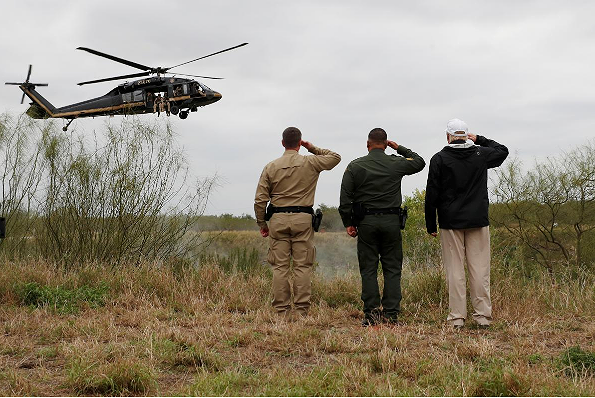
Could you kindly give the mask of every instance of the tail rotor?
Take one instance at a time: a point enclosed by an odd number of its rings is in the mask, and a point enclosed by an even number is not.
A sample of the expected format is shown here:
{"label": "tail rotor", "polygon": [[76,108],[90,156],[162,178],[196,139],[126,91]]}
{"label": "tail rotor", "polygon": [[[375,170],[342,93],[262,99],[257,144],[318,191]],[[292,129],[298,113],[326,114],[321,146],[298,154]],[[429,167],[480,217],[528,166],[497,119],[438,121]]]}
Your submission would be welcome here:
{"label": "tail rotor", "polygon": [[[19,83],[11,82],[7,82],[4,84],[9,85],[15,85],[20,86],[27,89],[31,88],[35,88],[37,86],[48,86],[48,84],[46,83],[33,83],[29,82],[30,77],[32,72],[32,65],[30,64],[25,82]],[[22,94],[21,104],[23,104],[25,97],[25,92],[23,89],[23,96]]]}

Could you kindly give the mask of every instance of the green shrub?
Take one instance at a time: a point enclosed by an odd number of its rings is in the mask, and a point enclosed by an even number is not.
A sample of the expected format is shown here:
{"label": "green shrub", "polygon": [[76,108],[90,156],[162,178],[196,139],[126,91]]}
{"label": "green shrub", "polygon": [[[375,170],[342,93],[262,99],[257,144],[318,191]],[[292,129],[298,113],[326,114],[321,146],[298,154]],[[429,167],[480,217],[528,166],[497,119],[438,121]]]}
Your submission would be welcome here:
{"label": "green shrub", "polygon": [[59,313],[77,313],[84,302],[92,308],[99,307],[105,305],[105,296],[107,295],[109,288],[105,282],[101,282],[98,286],[83,286],[76,288],[68,288],[64,286],[59,286],[53,287],[40,285],[36,282],[30,282],[16,287],[17,295],[23,304],[34,307],[47,307],[55,309]]}
{"label": "green shrub", "polygon": [[595,374],[595,353],[585,351],[578,346],[575,346],[568,349],[562,353],[560,359],[566,375],[573,377],[580,377],[586,375],[591,375]]}

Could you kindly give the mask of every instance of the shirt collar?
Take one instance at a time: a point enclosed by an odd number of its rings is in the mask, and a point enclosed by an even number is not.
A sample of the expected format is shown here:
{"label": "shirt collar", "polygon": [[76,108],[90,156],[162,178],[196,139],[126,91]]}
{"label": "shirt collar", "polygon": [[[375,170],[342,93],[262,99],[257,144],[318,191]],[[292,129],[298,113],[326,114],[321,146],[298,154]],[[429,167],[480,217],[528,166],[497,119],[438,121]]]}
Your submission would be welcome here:
{"label": "shirt collar", "polygon": [[449,147],[454,148],[467,148],[472,147],[475,145],[467,142],[462,143],[458,142],[460,143],[452,143],[448,144]]}
{"label": "shirt collar", "polygon": [[380,155],[381,154],[385,154],[385,150],[383,149],[378,148],[374,148],[369,151],[369,155],[376,156]]}
{"label": "shirt collar", "polygon": [[286,149],[284,153],[283,152],[283,156],[288,156],[293,155],[298,153],[299,152],[293,149]]}

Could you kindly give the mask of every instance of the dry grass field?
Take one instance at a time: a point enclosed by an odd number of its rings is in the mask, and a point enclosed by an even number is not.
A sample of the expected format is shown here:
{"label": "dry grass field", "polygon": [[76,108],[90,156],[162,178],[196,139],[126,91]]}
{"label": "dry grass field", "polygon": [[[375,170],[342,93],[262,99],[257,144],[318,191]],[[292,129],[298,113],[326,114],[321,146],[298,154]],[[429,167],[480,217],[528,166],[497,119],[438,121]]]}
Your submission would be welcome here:
{"label": "dry grass field", "polygon": [[[221,234],[200,266],[147,264],[112,267],[91,263],[83,269],[70,269],[40,260],[0,261],[0,395],[46,395],[297,395],[318,396],[341,395],[476,396],[595,395],[595,276],[587,275],[562,281],[539,275],[526,278],[494,268],[492,291],[496,320],[490,330],[479,330],[471,325],[456,333],[444,324],[447,308],[444,280],[440,268],[407,265],[403,278],[403,313],[400,325],[362,329],[359,276],[356,270],[354,242],[341,234],[317,234],[319,262],[313,284],[313,305],[310,316],[289,321],[278,319],[270,308],[270,272],[262,262],[267,243],[254,232],[228,232]],[[247,252],[237,249],[233,259],[230,247],[252,248]]]}

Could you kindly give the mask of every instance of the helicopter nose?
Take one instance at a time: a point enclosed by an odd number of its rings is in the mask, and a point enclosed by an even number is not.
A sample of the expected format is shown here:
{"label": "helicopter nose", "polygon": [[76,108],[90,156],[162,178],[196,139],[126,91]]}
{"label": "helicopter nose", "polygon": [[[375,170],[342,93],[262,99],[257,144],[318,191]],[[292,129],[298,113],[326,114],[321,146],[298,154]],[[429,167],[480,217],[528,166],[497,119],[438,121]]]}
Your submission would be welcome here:
{"label": "helicopter nose", "polygon": [[222,98],[222,95],[218,92],[214,91],[211,91],[207,92],[207,99],[217,101]]}

